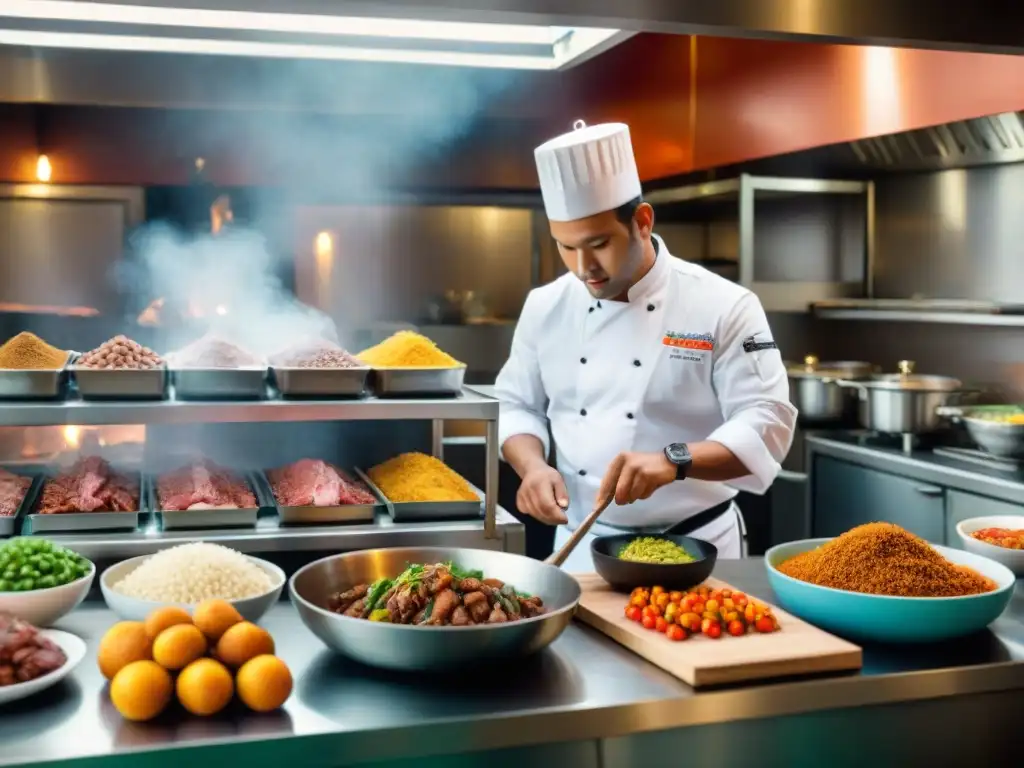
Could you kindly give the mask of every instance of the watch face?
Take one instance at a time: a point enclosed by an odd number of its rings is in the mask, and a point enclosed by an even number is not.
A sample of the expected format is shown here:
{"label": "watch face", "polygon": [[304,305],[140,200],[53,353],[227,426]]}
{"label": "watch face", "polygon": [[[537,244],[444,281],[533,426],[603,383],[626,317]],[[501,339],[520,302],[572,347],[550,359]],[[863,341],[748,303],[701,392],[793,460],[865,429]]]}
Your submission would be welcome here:
{"label": "watch face", "polygon": [[685,444],[672,444],[667,447],[666,453],[671,461],[678,464],[688,462],[690,459],[690,452]]}

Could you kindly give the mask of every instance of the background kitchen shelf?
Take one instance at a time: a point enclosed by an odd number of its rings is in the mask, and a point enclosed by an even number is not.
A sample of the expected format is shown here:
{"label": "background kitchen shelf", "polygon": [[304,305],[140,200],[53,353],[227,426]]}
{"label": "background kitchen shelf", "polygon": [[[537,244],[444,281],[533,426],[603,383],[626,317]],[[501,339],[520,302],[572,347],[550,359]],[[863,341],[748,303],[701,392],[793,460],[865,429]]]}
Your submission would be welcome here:
{"label": "background kitchen shelf", "polygon": [[460,396],[445,398],[385,399],[289,401],[283,400],[229,401],[90,402],[79,400],[44,402],[4,402],[0,408],[0,426],[98,425],[111,424],[170,424],[195,423],[402,420],[441,420],[452,419],[494,421],[498,416],[498,402],[465,388]]}
{"label": "background kitchen shelf", "polygon": [[[736,257],[738,273],[737,282],[755,292],[767,311],[805,312],[810,304],[816,301],[873,295],[872,279],[874,258],[875,202],[874,183],[868,181],[758,176],[742,174],[734,178],[653,191],[645,196],[650,203],[664,208],[673,207],[677,212],[689,210],[691,216],[714,219],[721,214],[721,204],[735,205],[737,234]],[[863,199],[863,218],[857,229],[862,229],[863,257],[858,279],[844,271],[839,263],[831,265],[829,279],[799,279],[793,273],[783,279],[760,276],[754,265],[758,258],[755,252],[755,222],[765,211],[758,213],[754,202],[815,195],[859,197]],[[761,263],[769,261],[762,252]]]}
{"label": "background kitchen shelf", "polygon": [[815,308],[812,313],[821,319],[842,320],[933,323],[984,326],[1024,327],[1024,315],[1006,314],[996,314],[977,312],[933,312],[927,311],[836,308]]}

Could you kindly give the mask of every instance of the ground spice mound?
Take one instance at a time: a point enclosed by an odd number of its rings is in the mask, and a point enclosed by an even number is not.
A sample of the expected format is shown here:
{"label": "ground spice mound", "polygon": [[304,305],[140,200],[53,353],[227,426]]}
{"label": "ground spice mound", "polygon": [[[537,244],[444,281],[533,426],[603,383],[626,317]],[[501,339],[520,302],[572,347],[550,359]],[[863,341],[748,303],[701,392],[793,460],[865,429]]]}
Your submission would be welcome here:
{"label": "ground spice mound", "polygon": [[896,525],[885,523],[870,523],[853,529],[815,549],[796,556],[780,564],[778,570],[788,576],[821,586],[870,594],[910,597],[949,597],[978,594],[995,590],[995,583],[970,568],[950,563],[924,541]]}
{"label": "ground spice mound", "polygon": [[22,332],[10,339],[0,347],[0,369],[33,370],[54,370],[63,368],[68,357],[68,352],[51,346],[30,332]]}
{"label": "ground spice mound", "polygon": [[368,475],[380,491],[393,502],[435,501],[479,501],[479,497],[465,480],[437,458],[420,453],[404,453],[370,469]]}
{"label": "ground spice mound", "polygon": [[453,368],[461,365],[457,360],[440,349],[429,339],[419,334],[409,331],[399,331],[384,341],[360,353],[356,356],[365,363],[376,368],[399,368],[414,367]]}

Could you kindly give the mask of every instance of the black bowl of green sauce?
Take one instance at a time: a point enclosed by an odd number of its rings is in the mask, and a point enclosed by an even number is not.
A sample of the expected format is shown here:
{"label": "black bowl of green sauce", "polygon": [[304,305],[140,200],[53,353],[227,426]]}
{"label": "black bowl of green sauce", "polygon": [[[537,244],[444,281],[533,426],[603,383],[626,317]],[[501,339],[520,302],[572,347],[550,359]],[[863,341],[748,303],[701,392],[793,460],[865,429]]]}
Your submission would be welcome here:
{"label": "black bowl of green sauce", "polygon": [[[640,535],[636,534],[618,534],[598,537],[591,542],[592,557],[597,573],[617,591],[629,592],[638,587],[662,586],[667,590],[683,590],[699,585],[711,575],[718,555],[718,549],[709,542],[683,535],[661,534]],[[667,547],[657,545],[662,542],[676,545],[693,559],[689,562],[683,562],[684,557],[664,557],[671,553]],[[621,555],[642,556],[646,553],[651,557],[650,561],[623,559]],[[637,540],[651,540],[655,546],[637,546]]]}

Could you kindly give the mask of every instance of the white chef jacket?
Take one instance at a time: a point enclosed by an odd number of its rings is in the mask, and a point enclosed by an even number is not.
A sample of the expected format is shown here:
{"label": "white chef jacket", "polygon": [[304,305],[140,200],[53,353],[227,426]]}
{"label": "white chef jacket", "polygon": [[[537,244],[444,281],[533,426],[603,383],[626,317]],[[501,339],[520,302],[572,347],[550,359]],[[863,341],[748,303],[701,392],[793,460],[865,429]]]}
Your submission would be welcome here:
{"label": "white chef jacket", "polygon": [[[557,466],[569,492],[568,527],[573,530],[591,512],[602,477],[615,456],[622,451],[659,452],[672,442],[717,441],[731,450],[750,471],[749,475],[724,483],[688,479],[661,487],[648,499],[625,506],[612,505],[602,515],[601,524],[629,530],[661,530],[734,497],[739,490],[763,494],[772,484],[791,445],[797,410],[789,402],[788,377],[759,300],[750,291],[703,268],[673,257],[661,239],[654,237],[658,256],[649,272],[628,290],[628,303],[594,299],[576,275],[567,274],[529,294],[516,329],[509,358],[496,380],[496,395],[500,401],[499,443],[517,434],[532,434],[549,450],[549,428],[555,444]],[[734,527],[735,517],[722,523]]]}

